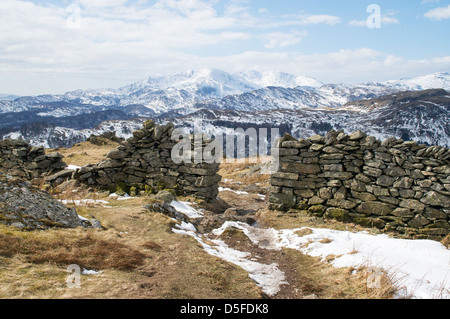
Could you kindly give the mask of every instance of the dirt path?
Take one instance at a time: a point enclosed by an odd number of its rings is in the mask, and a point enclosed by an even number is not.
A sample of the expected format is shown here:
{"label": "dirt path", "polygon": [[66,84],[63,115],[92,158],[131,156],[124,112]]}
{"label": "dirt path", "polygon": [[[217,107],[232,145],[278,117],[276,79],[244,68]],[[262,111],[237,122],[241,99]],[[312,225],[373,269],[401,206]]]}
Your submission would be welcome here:
{"label": "dirt path", "polygon": [[[299,273],[300,264],[304,258],[308,258],[299,253],[285,249],[271,249],[269,241],[273,238],[262,239],[258,244],[253,243],[240,229],[234,229],[225,232],[220,237],[228,246],[239,251],[251,253],[251,259],[263,264],[269,265],[274,263],[278,265],[278,269],[284,273],[286,284],[281,285],[278,293],[272,296],[264,295],[265,298],[280,299],[293,299],[316,298],[316,294],[320,291],[320,287],[315,287],[308,278]],[[248,192],[239,189],[239,186],[233,184],[229,185],[223,185],[219,197],[232,207],[229,209],[240,215],[246,215],[257,216],[259,212],[267,210],[267,197],[255,188],[255,193]]]}

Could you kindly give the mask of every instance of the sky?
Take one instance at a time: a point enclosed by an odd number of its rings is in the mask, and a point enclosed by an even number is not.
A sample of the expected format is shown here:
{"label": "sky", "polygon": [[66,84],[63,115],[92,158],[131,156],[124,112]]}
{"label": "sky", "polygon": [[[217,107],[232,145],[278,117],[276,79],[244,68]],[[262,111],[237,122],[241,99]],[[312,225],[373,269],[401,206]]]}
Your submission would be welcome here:
{"label": "sky", "polygon": [[175,73],[193,69],[216,68],[232,73],[252,70],[263,71],[280,71],[314,78],[325,83],[354,83],[392,80],[419,76],[437,72],[450,72],[450,0],[347,0],[343,1],[329,0],[304,1],[299,0],[53,0],[0,0],[0,93],[23,95],[58,94],[79,89],[117,88],[156,75]]}

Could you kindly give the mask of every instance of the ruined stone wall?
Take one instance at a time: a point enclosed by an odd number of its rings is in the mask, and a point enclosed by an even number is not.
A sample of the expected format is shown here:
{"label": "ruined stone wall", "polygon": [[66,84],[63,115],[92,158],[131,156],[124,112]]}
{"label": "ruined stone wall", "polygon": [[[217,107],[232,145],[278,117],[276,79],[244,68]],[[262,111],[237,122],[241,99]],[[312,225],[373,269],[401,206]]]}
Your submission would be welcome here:
{"label": "ruined stone wall", "polygon": [[324,136],[314,136],[307,139],[296,139],[288,135],[279,140],[279,152],[280,158],[279,171],[271,176],[270,209],[286,211],[293,209],[307,211],[312,215],[354,223],[369,227],[375,227],[387,232],[396,232],[411,238],[426,238],[439,240],[449,233],[450,209],[450,150],[437,146],[428,146],[391,138],[382,142],[359,131],[349,135],[341,131],[337,132],[333,130]]}
{"label": "ruined stone wall", "polygon": [[[89,165],[76,171],[73,177],[82,183],[88,185],[108,189],[112,191],[122,190],[128,193],[141,192],[141,191],[154,192],[164,189],[172,190],[179,195],[190,195],[210,201],[216,199],[218,192],[218,183],[221,178],[217,173],[219,169],[219,164],[197,163],[175,163],[171,158],[172,149],[177,143],[171,139],[174,128],[172,122],[164,126],[155,125],[153,121],[147,121],[141,130],[133,131],[133,137],[121,143],[119,147],[107,154],[108,159],[96,165]],[[200,147],[200,152],[205,148],[207,141],[206,139]],[[192,150],[194,144],[192,139]]]}
{"label": "ruined stone wall", "polygon": [[47,174],[59,171],[63,169],[67,166],[62,160],[63,156],[59,153],[45,154],[45,151],[43,147],[32,147],[27,142],[20,140],[0,140],[0,171],[10,176],[28,179],[40,178]]}

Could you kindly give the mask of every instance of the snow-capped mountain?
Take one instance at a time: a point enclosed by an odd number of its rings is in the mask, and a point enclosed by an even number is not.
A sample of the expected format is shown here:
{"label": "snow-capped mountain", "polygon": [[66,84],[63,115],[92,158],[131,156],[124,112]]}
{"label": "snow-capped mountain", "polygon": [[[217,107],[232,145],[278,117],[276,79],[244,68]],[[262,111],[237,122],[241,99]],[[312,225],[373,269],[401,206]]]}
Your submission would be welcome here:
{"label": "snow-capped mountain", "polygon": [[[429,89],[443,89],[450,90],[450,74],[446,73],[438,73],[412,79],[396,81],[390,81],[378,83],[374,82],[363,83],[354,85],[342,84],[329,84],[313,87],[298,86],[293,88],[280,86],[276,87],[269,86],[253,91],[237,95],[232,95],[219,99],[203,101],[196,104],[195,108],[219,109],[223,109],[243,111],[261,111],[275,109],[293,109],[291,110],[306,108],[337,108],[354,101],[370,99],[395,93],[405,91],[415,91]],[[359,108],[358,111],[365,111],[367,110]]]}
{"label": "snow-capped mountain", "polygon": [[0,94],[0,100],[14,100],[20,97],[21,96],[9,94]]}
{"label": "snow-capped mountain", "polygon": [[411,90],[422,90],[440,88],[444,89],[448,91],[450,90],[450,74],[446,72],[442,72],[440,73],[435,73],[414,78],[408,79],[402,79],[398,81],[391,81],[383,82],[388,85],[401,88],[402,91]]}
{"label": "snow-capped mountain", "polygon": [[42,146],[47,148],[72,147],[74,144],[86,141],[91,135],[100,135],[106,132],[116,132],[116,136],[127,139],[132,136],[132,132],[141,128],[146,118],[135,118],[128,120],[111,120],[105,121],[90,129],[76,129],[46,124],[37,125],[26,130],[12,132],[4,136],[4,138],[27,140],[31,145],[38,146]]}
{"label": "snow-capped mountain", "polygon": [[[449,146],[448,137],[448,120],[448,99],[450,88],[450,73],[437,73],[410,79],[381,82],[370,82],[358,84],[323,84],[314,79],[280,72],[262,72],[252,71],[236,74],[231,74],[218,70],[205,69],[152,77],[117,89],[78,90],[59,95],[45,95],[0,101],[0,136],[6,135],[30,139],[33,131],[33,141],[51,141],[52,146],[61,143],[65,145],[64,139],[71,141],[84,138],[88,132],[78,134],[80,130],[91,130],[102,122],[107,121],[129,120],[136,117],[149,117],[163,121],[177,121],[181,126],[204,117],[213,119],[215,123],[227,123],[231,128],[241,124],[262,123],[276,123],[291,133],[303,136],[320,132],[326,128],[339,128],[342,123],[350,123],[344,127],[361,129],[380,137],[386,133],[413,137],[430,144],[439,143]],[[438,102],[421,91],[432,88],[440,89]],[[443,133],[431,133],[424,123]],[[380,125],[381,117],[385,123],[396,124],[392,126]],[[428,114],[437,120],[430,122],[425,118]],[[50,129],[43,130],[42,122],[50,125]],[[436,109],[432,103],[439,105],[439,112],[433,113]],[[401,113],[405,119],[393,120]],[[41,123],[31,130],[32,123]],[[407,104],[412,108],[399,108]],[[42,127],[42,137],[37,135]],[[408,124],[403,123],[406,119],[411,120]],[[117,129],[116,125],[109,125],[113,129]],[[426,103],[416,104],[426,99]],[[400,113],[391,113],[401,109]],[[408,113],[414,109],[416,113]]]}
{"label": "snow-capped mountain", "polygon": [[[230,74],[220,70],[212,69],[195,70],[169,75],[152,77],[117,89],[78,90],[60,95],[44,95],[32,97],[21,97],[11,101],[0,101],[0,113],[19,112],[41,109],[43,114],[54,113],[64,114],[71,116],[78,114],[84,109],[87,113],[91,112],[93,107],[105,109],[114,108],[118,109],[131,105],[142,105],[158,116],[168,112],[187,114],[194,111],[199,107],[206,107],[222,109],[249,110],[261,110],[287,108],[293,109],[307,107],[311,108],[324,107],[339,107],[347,103],[361,99],[367,99],[402,91],[420,90],[434,88],[441,88],[450,90],[450,75],[446,73],[438,73],[412,79],[374,83],[366,83],[354,85],[340,84],[323,84],[315,79],[278,72],[263,72],[252,71],[236,74]],[[71,108],[59,109],[57,103],[71,105]]]}
{"label": "snow-capped mountain", "polygon": [[[432,145],[450,146],[450,94],[444,90],[438,89],[434,90],[401,92],[391,95],[373,99],[351,102],[342,107],[313,109],[312,108],[292,109],[283,108],[260,111],[233,111],[221,109],[201,109],[196,112],[174,120],[177,126],[183,127],[200,126],[209,134],[221,134],[236,128],[279,128],[281,136],[286,132],[296,137],[307,137],[317,134],[325,134],[332,129],[338,130],[342,129],[348,133],[361,130],[382,140],[392,136],[406,140],[411,140]],[[357,111],[360,109],[369,110],[364,112]]]}
{"label": "snow-capped mountain", "polygon": [[[433,145],[450,146],[450,96],[446,90],[432,90],[399,92],[395,94],[372,99],[355,101],[338,108],[310,108],[294,109],[284,108],[259,111],[248,111],[221,109],[209,109],[203,108],[189,114],[175,118],[168,117],[156,119],[161,125],[171,121],[178,127],[190,130],[201,129],[204,133],[213,135],[233,133],[236,128],[277,128],[280,134],[288,133],[297,137],[307,137],[317,134],[324,134],[332,129],[338,130],[342,129],[348,133],[361,130],[380,139],[385,139],[392,136],[406,140],[412,140]],[[67,147],[73,144],[84,140],[92,134],[98,135],[110,131],[115,131],[118,137],[131,137],[131,132],[141,126],[146,118],[136,118],[129,120],[112,120],[103,122],[92,129],[77,130],[60,126],[32,127],[21,132],[11,133],[5,137],[27,139],[34,145],[39,145],[49,147]]]}
{"label": "snow-capped mountain", "polygon": [[303,87],[309,87],[314,88],[321,87],[323,83],[312,78],[303,76],[297,76],[290,74],[282,72],[263,72],[253,71],[239,73],[239,76],[248,81],[257,85],[262,88],[271,86],[278,87],[288,88]]}

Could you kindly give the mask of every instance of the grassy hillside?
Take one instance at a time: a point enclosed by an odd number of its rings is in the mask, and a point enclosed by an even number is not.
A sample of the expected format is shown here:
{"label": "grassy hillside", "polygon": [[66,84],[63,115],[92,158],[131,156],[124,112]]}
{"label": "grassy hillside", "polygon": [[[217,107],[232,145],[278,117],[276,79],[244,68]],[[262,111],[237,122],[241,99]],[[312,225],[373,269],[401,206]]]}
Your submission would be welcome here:
{"label": "grassy hillside", "polygon": [[[102,222],[103,229],[58,229],[40,232],[23,232],[11,227],[0,226],[0,298],[141,298],[164,299],[168,298],[255,299],[267,297],[242,268],[224,261],[207,253],[196,240],[188,236],[175,234],[172,230],[176,222],[167,216],[142,208],[149,200],[148,196],[126,200],[118,200],[101,191],[94,192],[76,188],[70,184],[51,192],[56,198],[68,201],[68,206],[75,206],[79,215],[90,218],[94,217]],[[261,262],[268,263],[277,262],[286,275],[289,282],[274,298],[300,299],[305,297],[354,299],[361,298],[391,298],[394,289],[387,275],[382,289],[371,290],[367,288],[368,273],[363,269],[336,269],[326,262],[290,249],[272,252],[259,250],[238,230],[228,232],[220,237],[231,247],[259,255]],[[351,225],[322,220],[299,214],[294,215],[280,214],[268,210],[266,201],[262,195],[267,193],[268,174],[260,174],[268,159],[263,159],[255,163],[223,164],[219,173],[223,176],[221,199],[234,209],[252,210],[261,226],[277,228],[322,227],[340,229],[356,229]],[[80,166],[101,161],[118,144],[110,142],[100,146],[87,142],[78,144],[70,149],[57,149],[69,164]],[[67,266],[76,264],[88,270],[95,270],[96,274],[81,276],[81,289],[69,288],[65,282],[68,277]],[[184,199],[198,205],[203,204],[188,197]],[[91,199],[89,203],[76,202],[83,199]],[[204,212],[214,207],[203,205]],[[245,191],[239,195],[231,190]]]}

